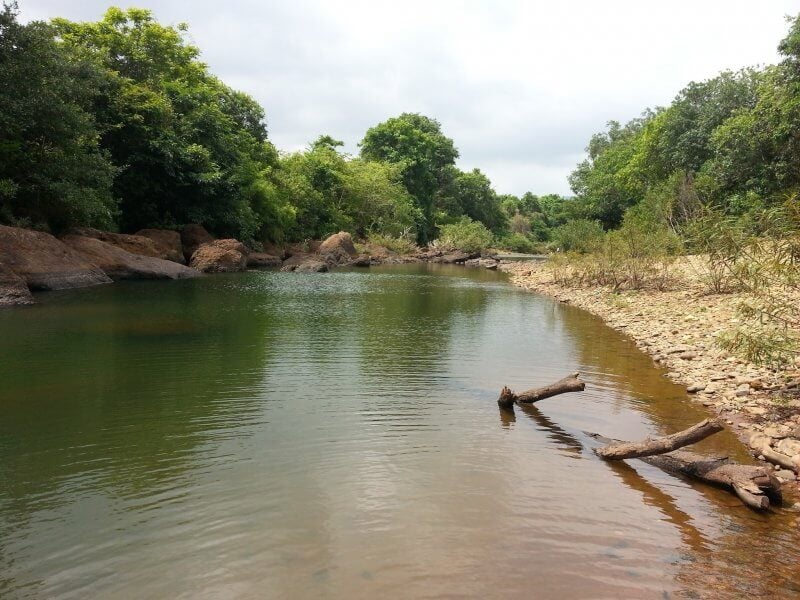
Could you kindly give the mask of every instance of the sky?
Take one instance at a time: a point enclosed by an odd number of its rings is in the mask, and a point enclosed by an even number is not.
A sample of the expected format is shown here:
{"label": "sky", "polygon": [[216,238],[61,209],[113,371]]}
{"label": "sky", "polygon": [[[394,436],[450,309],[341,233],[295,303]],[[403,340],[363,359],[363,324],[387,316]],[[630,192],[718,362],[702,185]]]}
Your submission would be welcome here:
{"label": "sky", "polygon": [[778,62],[777,45],[789,30],[784,16],[800,14],[800,0],[607,1],[551,0],[460,1],[444,0],[363,1],[326,0],[138,0],[133,4],[95,0],[18,0],[22,21],[60,16],[76,20],[98,20],[109,5],[149,7],[162,24],[188,23],[189,35],[213,73],[229,85],[250,94],[265,108],[270,138],[281,151],[301,150],[322,133],[344,141],[346,151],[355,155],[366,129],[402,112],[418,112],[438,120],[460,152],[460,169],[481,168],[499,193],[570,194],[567,176],[584,156],[588,138],[611,120],[626,122],[648,107],[667,105],[688,82],[708,79],[723,70]]}

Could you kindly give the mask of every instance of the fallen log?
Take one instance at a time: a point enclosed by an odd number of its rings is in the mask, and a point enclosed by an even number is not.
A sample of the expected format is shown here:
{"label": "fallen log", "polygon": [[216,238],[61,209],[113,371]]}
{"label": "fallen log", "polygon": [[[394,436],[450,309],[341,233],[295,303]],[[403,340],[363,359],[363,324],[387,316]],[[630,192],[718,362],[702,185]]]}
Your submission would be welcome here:
{"label": "fallen log", "polygon": [[529,404],[564,393],[582,391],[585,389],[585,383],[579,379],[579,373],[576,372],[548,386],[527,390],[517,394],[507,387],[503,387],[498,400],[498,404],[501,409],[512,410],[515,403],[520,405]]}
{"label": "fallen log", "polygon": [[613,443],[595,450],[596,455],[608,460],[620,460],[668,453],[684,446],[692,444],[722,430],[723,426],[717,421],[707,419],[685,430],[663,437],[651,438],[638,442],[623,442]]}
{"label": "fallen log", "polygon": [[[771,469],[761,466],[743,465],[730,461],[727,457],[710,458],[683,450],[675,450],[665,454],[636,457],[642,461],[673,474],[679,474],[700,481],[731,490],[749,507],[760,510],[769,508],[771,500],[780,504],[782,498],[780,481],[773,475]],[[612,440],[596,434],[588,433],[588,435],[607,444],[619,444],[619,440]]]}

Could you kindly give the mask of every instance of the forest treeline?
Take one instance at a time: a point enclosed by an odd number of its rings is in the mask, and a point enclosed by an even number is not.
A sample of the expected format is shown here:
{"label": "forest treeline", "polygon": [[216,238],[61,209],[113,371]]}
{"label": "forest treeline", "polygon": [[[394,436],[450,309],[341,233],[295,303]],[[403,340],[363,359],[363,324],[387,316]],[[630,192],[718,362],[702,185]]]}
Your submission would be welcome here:
{"label": "forest treeline", "polygon": [[459,152],[435,119],[408,112],[375,125],[364,134],[358,157],[342,153],[343,142],[322,134],[302,152],[282,153],[269,141],[264,110],[249,96],[222,83],[199,58],[199,49],[187,41],[186,25],[162,26],[148,10],[110,8],[98,22],[19,22],[15,3],[0,12],[0,222],[58,232],[78,224],[126,232],[148,227],[175,228],[187,223],[201,223],[217,235],[235,237],[249,243],[299,241],[346,230],[358,236],[426,243],[441,236],[529,252],[549,243],[554,248],[579,250],[608,231],[625,229],[626,222],[663,233],[663,240],[709,208],[756,228],[756,214],[793,196],[800,185],[800,21],[795,19],[779,48],[784,60],[776,65],[723,73],[708,81],[688,84],[668,107],[649,110],[625,125],[614,122],[589,140],[588,156],[569,177],[575,197],[498,194],[481,170],[461,171],[455,165]]}
{"label": "forest treeline", "polygon": [[[502,239],[510,234],[510,220],[519,207],[537,207],[537,198],[529,194],[522,199],[498,196],[480,170],[462,172],[454,165],[459,152],[434,119],[407,112],[367,130],[356,158],[341,152],[342,142],[323,134],[302,152],[280,153],[268,139],[264,110],[251,97],[224,84],[199,59],[199,49],[187,42],[185,25],[163,26],[147,10],[110,8],[99,22],[54,21],[19,23],[16,4],[4,5],[0,20],[0,222],[58,232],[79,224],[127,232],[147,227],[176,228],[187,223],[202,223],[216,235],[235,237],[251,243],[295,241],[323,237],[343,229],[360,236],[425,243],[438,236],[443,225]],[[553,205],[562,199],[548,197]]]}

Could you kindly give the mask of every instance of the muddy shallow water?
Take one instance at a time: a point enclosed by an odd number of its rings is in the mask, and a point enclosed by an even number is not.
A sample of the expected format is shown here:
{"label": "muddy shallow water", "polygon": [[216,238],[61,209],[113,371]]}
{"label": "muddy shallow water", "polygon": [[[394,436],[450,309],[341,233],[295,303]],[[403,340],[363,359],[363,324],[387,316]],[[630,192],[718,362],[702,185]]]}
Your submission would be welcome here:
{"label": "muddy shallow water", "polygon": [[[0,598],[372,598],[539,597],[543,598],[790,597],[800,596],[800,515],[783,511],[765,516],[746,510],[733,496],[670,477],[642,463],[609,465],[593,457],[588,430],[623,439],[674,431],[706,416],[629,341],[585,312],[512,288],[501,274],[460,268],[417,265],[326,274],[251,273],[166,283],[135,282],[38,296],[38,307],[0,312]],[[587,382],[587,392],[548,399],[510,418],[500,414],[494,401],[504,383],[515,389],[543,385],[578,369]],[[724,432],[701,444],[700,450],[748,459],[731,434]]]}

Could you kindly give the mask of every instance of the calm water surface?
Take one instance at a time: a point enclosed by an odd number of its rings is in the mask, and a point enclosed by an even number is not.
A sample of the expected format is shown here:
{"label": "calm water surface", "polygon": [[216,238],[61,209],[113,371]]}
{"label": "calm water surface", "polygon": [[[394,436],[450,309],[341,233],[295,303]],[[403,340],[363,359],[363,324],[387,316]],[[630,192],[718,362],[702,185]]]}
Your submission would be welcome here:
{"label": "calm water surface", "polygon": [[[455,267],[410,266],[328,274],[251,273],[167,283],[136,282],[40,296],[38,307],[0,312],[0,598],[534,598],[797,597],[800,593],[800,542],[795,513],[761,516],[742,507],[732,495],[688,484],[637,462],[609,466],[594,457],[586,430],[624,439],[675,430],[703,417],[631,342],[586,313],[515,289],[499,274]],[[504,383],[517,390],[546,384],[577,369],[587,381],[587,391],[546,400],[512,418],[500,414],[494,401]],[[727,432],[704,442],[704,451],[743,455]]]}

